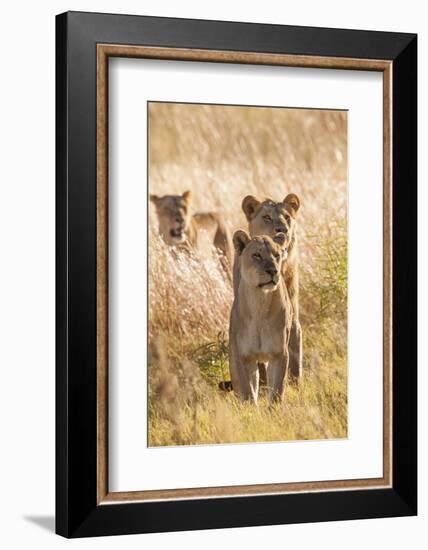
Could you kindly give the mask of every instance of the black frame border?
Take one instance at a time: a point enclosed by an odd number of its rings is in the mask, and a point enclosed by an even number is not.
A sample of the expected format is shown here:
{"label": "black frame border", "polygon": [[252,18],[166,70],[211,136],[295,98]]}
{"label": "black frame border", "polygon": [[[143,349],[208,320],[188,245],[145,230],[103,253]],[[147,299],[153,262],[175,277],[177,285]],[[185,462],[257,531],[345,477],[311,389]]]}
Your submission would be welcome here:
{"label": "black frame border", "polygon": [[[415,515],[417,511],[417,34],[347,30],[75,12],[67,12],[56,17],[56,533],[66,537],[77,537],[326,521]],[[228,497],[173,501],[108,504],[97,505],[97,392],[96,359],[96,48],[97,43],[320,56],[393,61],[393,191],[393,465],[393,486],[389,489],[370,489],[237,497]]]}

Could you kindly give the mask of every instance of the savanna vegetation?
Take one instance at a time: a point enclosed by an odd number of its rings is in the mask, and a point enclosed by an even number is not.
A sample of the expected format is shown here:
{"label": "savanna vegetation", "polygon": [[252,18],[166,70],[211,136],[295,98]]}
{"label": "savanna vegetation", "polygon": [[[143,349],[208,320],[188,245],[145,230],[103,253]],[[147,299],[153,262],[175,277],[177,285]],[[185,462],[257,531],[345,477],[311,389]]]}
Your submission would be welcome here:
{"label": "savanna vegetation", "polygon": [[149,213],[149,442],[150,446],[338,438],[347,437],[347,121],[345,112],[292,109],[276,109],[152,103],[149,109],[149,190],[159,195],[193,191],[193,211],[217,210],[223,212],[231,231],[248,227],[240,207],[242,200],[247,194],[281,200],[290,192],[296,193],[301,199],[298,230],[300,255],[300,315],[303,332],[304,378],[298,387],[288,385],[283,403],[269,406],[262,392],[258,407],[238,401],[234,394],[218,390],[219,381],[228,380],[228,324],[233,295],[230,283],[215,257],[200,257],[172,251],[158,235],[156,213],[152,207]]}

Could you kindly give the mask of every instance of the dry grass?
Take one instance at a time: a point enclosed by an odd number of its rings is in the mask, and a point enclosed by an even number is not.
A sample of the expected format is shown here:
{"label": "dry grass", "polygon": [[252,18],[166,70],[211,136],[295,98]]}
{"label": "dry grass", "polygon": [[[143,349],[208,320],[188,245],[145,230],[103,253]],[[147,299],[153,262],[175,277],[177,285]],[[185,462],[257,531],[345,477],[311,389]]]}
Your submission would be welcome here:
{"label": "dry grass", "polygon": [[347,133],[346,114],[342,112],[163,104],[151,104],[149,114],[150,191],[157,194],[181,193],[187,189],[193,190],[195,211],[217,210],[223,213],[232,231],[247,226],[239,204],[247,193],[280,200],[289,192],[298,193],[302,204],[299,214],[299,243],[301,262],[301,320],[304,333],[304,380],[299,388],[288,387],[284,404],[269,407],[262,395],[258,408],[238,402],[233,394],[222,393],[217,390],[218,381],[228,378],[227,332],[233,290],[216,260],[171,253],[158,235],[156,213],[150,208],[149,283],[149,335],[151,354],[149,369],[149,445],[164,445],[331,438],[346,437],[347,429],[347,163]]}

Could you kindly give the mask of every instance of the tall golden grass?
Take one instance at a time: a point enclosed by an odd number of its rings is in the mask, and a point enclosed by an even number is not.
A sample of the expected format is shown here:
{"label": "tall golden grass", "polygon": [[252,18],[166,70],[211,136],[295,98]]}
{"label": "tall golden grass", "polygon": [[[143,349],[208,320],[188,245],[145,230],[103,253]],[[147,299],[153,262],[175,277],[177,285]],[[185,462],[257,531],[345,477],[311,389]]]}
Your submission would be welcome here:
{"label": "tall golden grass", "polygon": [[240,205],[247,194],[281,200],[291,191],[300,197],[299,225],[301,322],[304,336],[304,378],[299,387],[288,386],[284,403],[269,407],[263,394],[258,407],[240,403],[233,395],[218,391],[218,382],[228,378],[227,330],[233,295],[230,283],[215,257],[203,258],[171,251],[158,234],[156,212],[149,208],[149,356],[149,445],[171,445],[347,437],[347,118],[345,112],[294,109],[151,103],[149,109],[149,191],[158,194],[178,194],[190,189],[193,193],[193,211],[215,210],[222,213],[231,231],[247,227]]}

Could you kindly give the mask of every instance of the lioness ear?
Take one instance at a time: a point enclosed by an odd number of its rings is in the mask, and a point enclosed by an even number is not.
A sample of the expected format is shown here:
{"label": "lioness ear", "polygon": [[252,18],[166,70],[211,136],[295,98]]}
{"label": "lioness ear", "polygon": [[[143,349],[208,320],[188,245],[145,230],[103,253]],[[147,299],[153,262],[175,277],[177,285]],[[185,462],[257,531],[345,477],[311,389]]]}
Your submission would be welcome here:
{"label": "lioness ear", "polygon": [[190,200],[191,200],[191,196],[192,194],[190,190],[186,190],[182,195],[183,200],[184,199],[187,204],[189,204]]}
{"label": "lioness ear", "polygon": [[293,209],[296,214],[300,207],[300,201],[297,195],[293,193],[287,195],[283,201],[283,203],[289,206]]}
{"label": "lioness ear", "polygon": [[258,207],[261,203],[253,196],[249,195],[244,198],[242,204],[242,209],[248,221],[250,221],[254,215]]}
{"label": "lioness ear", "polygon": [[150,194],[150,200],[156,205],[154,206],[158,206],[162,198],[154,194]]}
{"label": "lioness ear", "polygon": [[279,232],[272,237],[272,240],[282,248],[286,240],[286,236],[284,233],[280,232]]}
{"label": "lioness ear", "polygon": [[248,234],[243,230],[239,230],[234,233],[233,238],[233,242],[235,250],[238,255],[241,255],[246,246],[250,240],[250,238]]}

